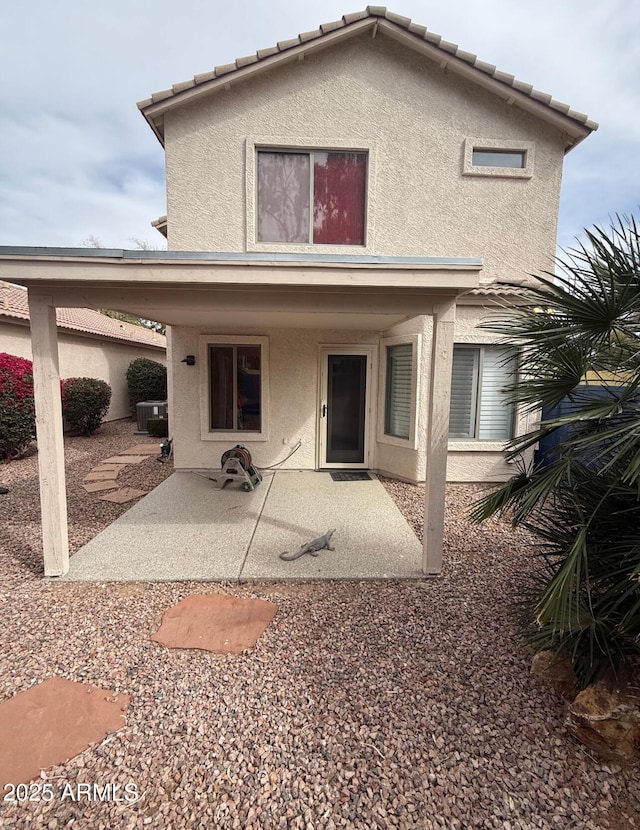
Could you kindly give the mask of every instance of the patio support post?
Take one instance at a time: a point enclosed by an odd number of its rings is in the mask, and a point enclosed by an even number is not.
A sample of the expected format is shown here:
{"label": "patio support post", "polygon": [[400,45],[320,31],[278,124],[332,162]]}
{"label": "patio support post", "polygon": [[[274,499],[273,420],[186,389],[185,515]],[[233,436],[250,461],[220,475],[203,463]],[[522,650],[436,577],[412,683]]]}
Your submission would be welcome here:
{"label": "patio support post", "polygon": [[33,361],[34,394],[35,400],[42,528],[45,576],[62,576],[69,570],[69,556],[62,412],[56,318],[52,297],[36,294],[30,289],[28,293]]}
{"label": "patio support post", "polygon": [[450,399],[455,317],[455,301],[434,306],[429,388],[429,412],[427,432],[425,496],[423,532],[423,573],[435,576],[441,572],[444,523]]}

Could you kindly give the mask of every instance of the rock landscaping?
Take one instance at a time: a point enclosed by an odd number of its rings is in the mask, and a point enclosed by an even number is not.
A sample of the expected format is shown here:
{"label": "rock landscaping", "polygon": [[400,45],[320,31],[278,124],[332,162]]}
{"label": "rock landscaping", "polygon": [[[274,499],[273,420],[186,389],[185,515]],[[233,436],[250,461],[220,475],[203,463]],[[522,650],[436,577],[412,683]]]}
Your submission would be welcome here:
{"label": "rock landscaping", "polygon": [[[51,787],[52,799],[0,803],[0,828],[198,828],[392,828],[429,830],[459,828],[620,830],[640,826],[640,788],[635,774],[596,757],[571,738],[564,723],[563,700],[530,677],[531,656],[516,639],[512,597],[530,563],[528,537],[495,520],[474,528],[464,520],[464,511],[479,492],[477,487],[451,486],[448,492],[445,569],[441,578],[411,582],[368,582],[229,584],[187,583],[76,583],[42,579],[36,457],[31,456],[1,468],[3,519],[0,529],[0,702],[53,677],[106,689],[129,700],[122,727],[70,760],[44,769],[33,783]],[[168,648],[151,640],[168,609],[195,594],[260,599],[275,603],[279,609],[252,649],[236,654],[218,654],[200,649]],[[66,438],[71,547],[75,550],[128,508],[87,493],[81,485],[94,466],[134,445],[133,424],[105,424],[92,438]],[[118,487],[150,490],[171,472],[171,463],[159,464],[151,457],[118,473]],[[420,533],[422,488],[384,481],[400,509]]]}

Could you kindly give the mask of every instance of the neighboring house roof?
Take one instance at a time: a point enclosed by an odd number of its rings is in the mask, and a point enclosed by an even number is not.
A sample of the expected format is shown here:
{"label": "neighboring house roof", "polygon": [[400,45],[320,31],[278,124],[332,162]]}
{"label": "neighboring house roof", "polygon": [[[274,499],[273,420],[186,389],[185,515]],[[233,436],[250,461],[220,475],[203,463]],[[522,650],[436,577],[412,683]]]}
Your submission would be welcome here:
{"label": "neighboring house roof", "polygon": [[532,286],[532,282],[522,283],[522,284],[498,281],[494,281],[490,283],[468,291],[458,297],[456,303],[464,305],[509,305],[528,298],[527,288]]}
{"label": "neighboring house roof", "polygon": [[520,284],[504,283],[495,281],[471,290],[463,296],[477,296],[481,297],[485,296],[496,297],[512,297],[525,296],[527,287],[531,287],[531,284]]}
{"label": "neighboring house roof", "polygon": [[[56,319],[58,327],[91,336],[133,343],[140,345],[166,349],[166,337],[150,329],[115,319],[94,310],[86,308],[56,308]],[[27,289],[4,281],[0,281],[0,319],[8,317],[29,322]]]}
{"label": "neighboring house roof", "polygon": [[167,215],[164,215],[151,222],[151,226],[155,228],[162,235],[167,239],[167,227],[168,229]]}
{"label": "neighboring house roof", "polygon": [[477,83],[499,95],[510,104],[514,104],[554,124],[567,134],[566,150],[570,149],[598,127],[597,123],[561,102],[487,63],[478,59],[476,55],[465,51],[405,17],[392,13],[382,6],[368,6],[366,10],[343,16],[341,20],[323,24],[316,30],[304,33],[293,39],[278,42],[275,46],[257,51],[254,55],[238,58],[235,62],[215,67],[212,71],[196,75],[190,80],[175,84],[169,89],[155,93],[149,98],[138,103],[139,108],[160,141],[164,145],[164,113],[169,109],[191,102],[196,97],[223,89],[229,89],[232,83],[244,80],[254,74],[299,58],[306,53],[330,46],[341,40],[371,29],[374,37],[381,32],[434,60],[444,67]]}

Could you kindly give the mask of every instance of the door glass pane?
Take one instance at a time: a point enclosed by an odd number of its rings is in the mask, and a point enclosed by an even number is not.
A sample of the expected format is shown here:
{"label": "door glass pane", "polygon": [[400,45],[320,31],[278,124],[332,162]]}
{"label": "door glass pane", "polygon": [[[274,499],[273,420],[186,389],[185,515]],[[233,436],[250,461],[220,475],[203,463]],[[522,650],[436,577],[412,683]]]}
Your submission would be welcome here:
{"label": "door glass pane", "polygon": [[260,151],[258,155],[258,192],[257,196],[258,240],[264,242],[309,242],[310,188],[310,170],[309,155],[304,153],[266,152]]}
{"label": "door glass pane", "polygon": [[237,345],[237,352],[237,426],[238,430],[259,431],[261,427],[261,370],[260,345]]}
{"label": "door glass pane", "polygon": [[365,436],[364,434],[365,414],[366,370],[366,355],[329,355],[328,360],[327,463],[338,463],[355,464],[364,463]]}
{"label": "door glass pane", "polygon": [[234,405],[233,401],[234,389],[233,362],[233,346],[210,346],[209,352],[210,370],[210,429],[234,430]]}
{"label": "door glass pane", "polygon": [[366,153],[314,152],[314,173],[313,242],[317,244],[341,244],[364,245],[365,190],[366,184]]}

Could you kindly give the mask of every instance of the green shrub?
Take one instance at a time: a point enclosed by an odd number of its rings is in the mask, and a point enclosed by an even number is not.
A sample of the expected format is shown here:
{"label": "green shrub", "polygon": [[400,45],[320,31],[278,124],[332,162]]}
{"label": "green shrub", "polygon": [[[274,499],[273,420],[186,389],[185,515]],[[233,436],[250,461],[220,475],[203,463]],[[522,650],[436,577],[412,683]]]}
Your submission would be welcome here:
{"label": "green shrub", "polygon": [[147,420],[146,428],[151,437],[168,437],[169,428],[168,427],[168,419],[153,418]]}
{"label": "green shrub", "polygon": [[145,358],[137,358],[129,365],[126,375],[131,412],[135,417],[136,407],[139,402],[150,400],[165,400],[167,396],[167,372],[166,367],[155,361]]}
{"label": "green shrub", "polygon": [[35,432],[35,415],[33,389],[32,363],[28,360],[4,353],[0,353],[0,460],[14,458],[20,455],[28,446]]}
{"label": "green shrub", "polygon": [[99,428],[108,410],[111,398],[111,388],[105,381],[94,378],[70,378],[61,382],[63,413],[67,429],[85,435],[90,435]]}

